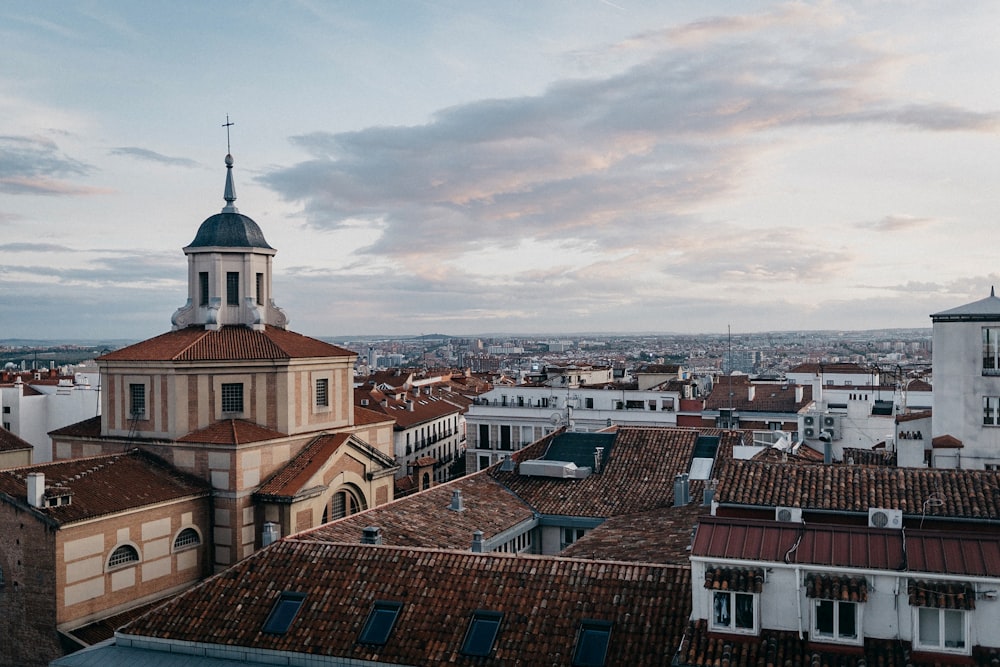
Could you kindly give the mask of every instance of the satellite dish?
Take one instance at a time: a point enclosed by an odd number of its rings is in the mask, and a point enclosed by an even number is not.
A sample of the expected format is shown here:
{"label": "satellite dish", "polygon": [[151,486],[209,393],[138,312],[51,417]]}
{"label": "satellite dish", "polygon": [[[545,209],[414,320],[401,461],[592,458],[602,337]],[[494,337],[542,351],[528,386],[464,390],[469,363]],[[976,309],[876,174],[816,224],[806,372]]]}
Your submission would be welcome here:
{"label": "satellite dish", "polygon": [[560,423],[562,418],[560,413],[556,412],[551,415],[550,420],[550,421],[552,425],[556,425]]}

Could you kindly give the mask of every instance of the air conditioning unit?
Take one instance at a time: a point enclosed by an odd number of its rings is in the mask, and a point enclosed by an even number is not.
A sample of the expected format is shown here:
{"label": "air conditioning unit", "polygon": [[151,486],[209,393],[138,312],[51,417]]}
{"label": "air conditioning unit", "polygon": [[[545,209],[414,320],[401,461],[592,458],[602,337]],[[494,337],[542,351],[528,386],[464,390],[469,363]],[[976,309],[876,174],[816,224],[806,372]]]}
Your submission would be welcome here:
{"label": "air conditioning unit", "polygon": [[832,440],[838,440],[842,439],[842,423],[843,415],[837,414],[824,414],[821,419],[821,426],[822,430],[830,432]]}
{"label": "air conditioning unit", "polygon": [[807,427],[816,426],[818,417],[815,415],[805,415],[804,418],[804,425]]}
{"label": "air conditioning unit", "polygon": [[814,439],[818,437],[818,432],[816,428],[810,426],[806,426],[803,431],[805,439],[806,438]]}
{"label": "air conditioning unit", "polygon": [[791,507],[782,507],[780,506],[775,508],[775,520],[781,522],[791,522],[802,523],[802,512],[801,508]]}
{"label": "air conditioning unit", "polygon": [[901,529],[903,527],[902,518],[902,511],[898,509],[869,508],[869,519],[868,523],[869,527]]}

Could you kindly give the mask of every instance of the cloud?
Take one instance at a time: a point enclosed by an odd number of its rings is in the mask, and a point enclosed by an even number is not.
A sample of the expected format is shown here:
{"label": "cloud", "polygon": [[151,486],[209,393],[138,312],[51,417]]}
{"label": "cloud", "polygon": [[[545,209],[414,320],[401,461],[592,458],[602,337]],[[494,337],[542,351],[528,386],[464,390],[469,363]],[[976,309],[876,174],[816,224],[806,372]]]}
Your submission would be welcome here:
{"label": "cloud", "polygon": [[91,166],[62,154],[54,142],[43,137],[11,136],[0,136],[0,191],[12,194],[40,194],[47,195],[92,194],[103,192],[102,190],[77,186],[55,179],[57,177],[86,176],[94,170]]}
{"label": "cloud", "polygon": [[28,243],[14,243],[0,244],[0,252],[5,252],[20,253],[24,252],[28,253],[33,252],[74,252],[69,247],[56,244],[42,243]]}
{"label": "cloud", "polygon": [[151,150],[138,147],[118,147],[110,150],[108,154],[132,157],[139,160],[149,161],[170,166],[187,167],[193,167],[198,166],[197,162],[191,159],[166,156]]}
{"label": "cloud", "polygon": [[922,229],[936,224],[940,221],[932,218],[925,218],[902,214],[896,215],[888,215],[879,220],[872,222],[860,222],[855,224],[855,227],[862,229],[870,229],[874,231],[885,232],[901,232]]}

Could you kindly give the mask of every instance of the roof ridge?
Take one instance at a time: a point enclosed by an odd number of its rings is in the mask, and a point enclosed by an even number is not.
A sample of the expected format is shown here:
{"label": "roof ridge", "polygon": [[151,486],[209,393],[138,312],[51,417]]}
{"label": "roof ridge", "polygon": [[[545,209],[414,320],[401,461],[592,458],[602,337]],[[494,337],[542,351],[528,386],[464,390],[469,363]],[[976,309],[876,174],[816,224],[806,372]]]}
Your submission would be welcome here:
{"label": "roof ridge", "polygon": [[[189,350],[202,340],[209,331],[202,329],[192,340],[189,344],[185,346],[174,355],[171,359],[173,361],[178,360]],[[189,327],[193,329],[198,327]]]}

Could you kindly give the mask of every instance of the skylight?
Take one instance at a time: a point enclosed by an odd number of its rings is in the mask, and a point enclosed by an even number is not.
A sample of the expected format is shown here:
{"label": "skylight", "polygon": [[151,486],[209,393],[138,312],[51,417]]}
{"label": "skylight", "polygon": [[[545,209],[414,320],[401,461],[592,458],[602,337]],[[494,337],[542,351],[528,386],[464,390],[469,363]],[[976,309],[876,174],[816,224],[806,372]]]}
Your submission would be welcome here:
{"label": "skylight", "polygon": [[285,634],[297,615],[305,599],[305,593],[289,592],[282,592],[264,624],[263,631],[267,633],[278,634]]}
{"label": "skylight", "polygon": [[400,602],[386,601],[375,601],[358,641],[365,644],[385,645],[396,621],[402,606]]}
{"label": "skylight", "polygon": [[502,613],[493,611],[477,610],[473,614],[462,648],[462,654],[476,656],[488,656],[492,650],[502,617]]}
{"label": "skylight", "polygon": [[605,663],[611,628],[611,622],[593,620],[584,620],[581,624],[572,663],[573,667],[603,667]]}

